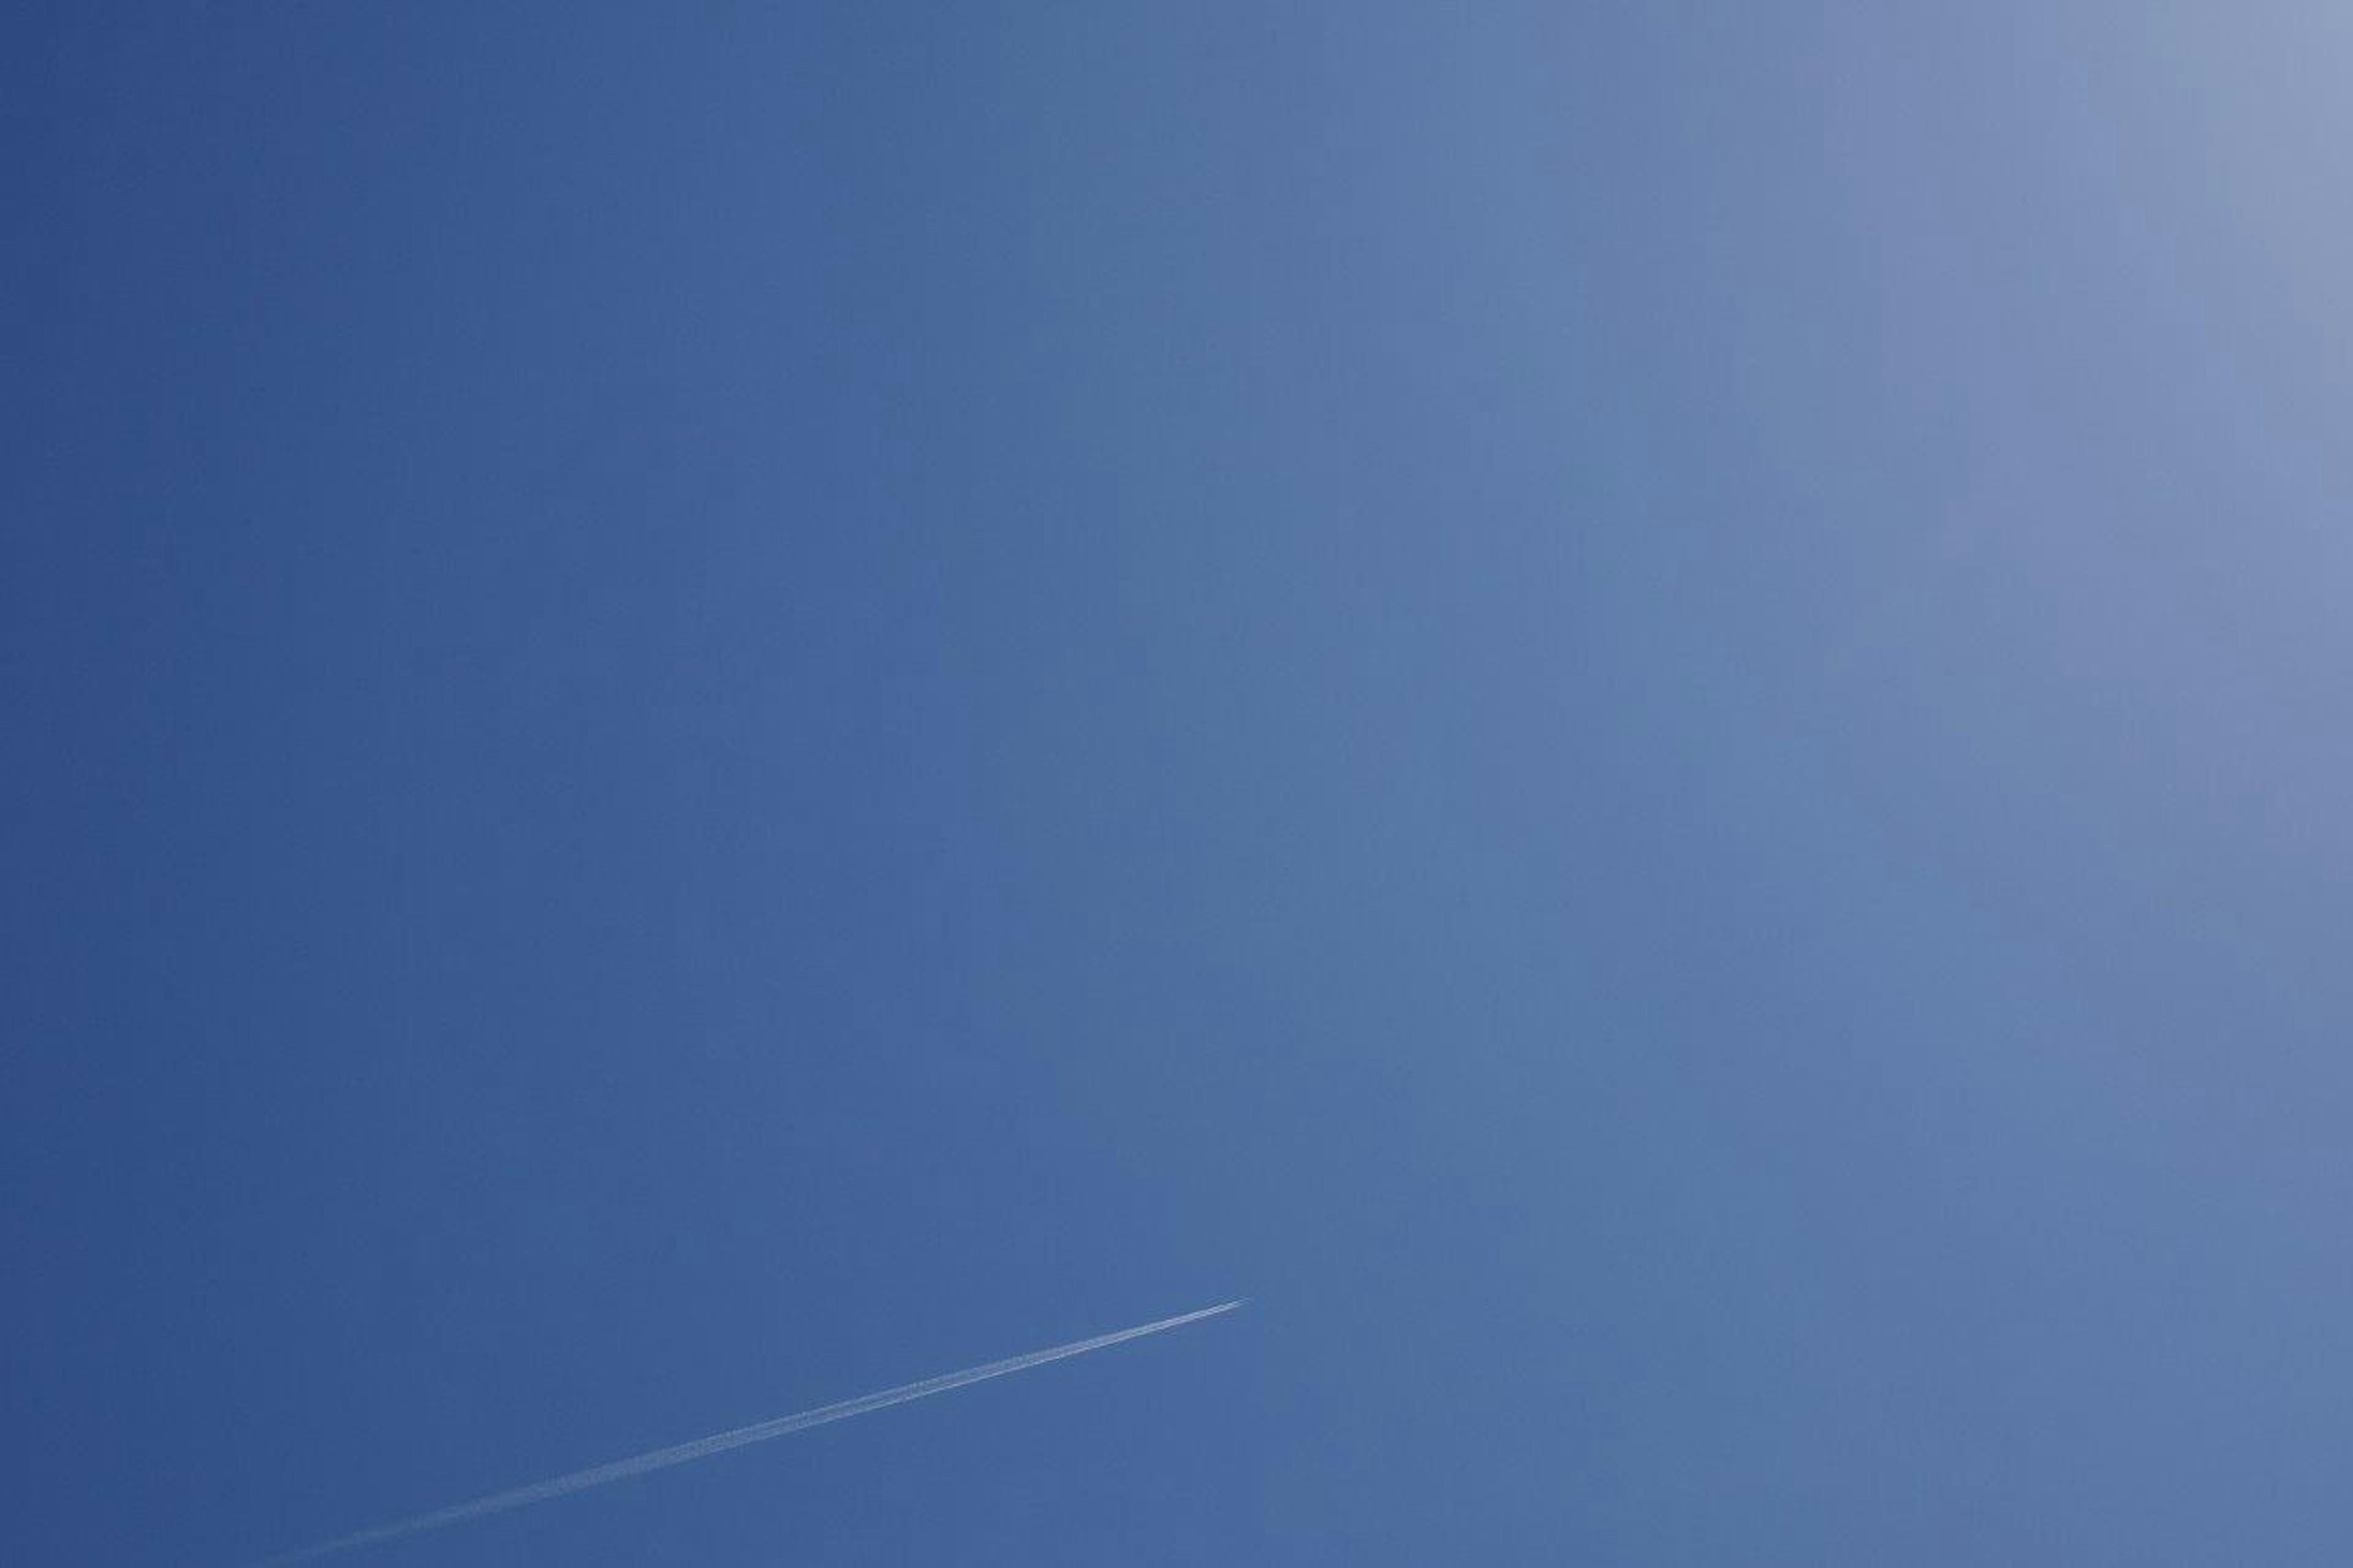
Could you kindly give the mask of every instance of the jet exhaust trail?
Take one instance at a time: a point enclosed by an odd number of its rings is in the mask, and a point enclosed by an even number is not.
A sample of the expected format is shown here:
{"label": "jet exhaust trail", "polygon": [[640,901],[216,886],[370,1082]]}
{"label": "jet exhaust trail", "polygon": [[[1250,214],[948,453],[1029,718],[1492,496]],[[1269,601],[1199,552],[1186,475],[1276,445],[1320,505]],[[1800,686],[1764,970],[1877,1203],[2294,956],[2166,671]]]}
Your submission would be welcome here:
{"label": "jet exhaust trail", "polygon": [[1021,1371],[1155,1333],[1235,1310],[1247,1299],[1239,1299],[1152,1322],[928,1378],[875,1393],[757,1423],[480,1497],[264,1559],[255,1568],[303,1563],[447,1527],[564,1496]]}

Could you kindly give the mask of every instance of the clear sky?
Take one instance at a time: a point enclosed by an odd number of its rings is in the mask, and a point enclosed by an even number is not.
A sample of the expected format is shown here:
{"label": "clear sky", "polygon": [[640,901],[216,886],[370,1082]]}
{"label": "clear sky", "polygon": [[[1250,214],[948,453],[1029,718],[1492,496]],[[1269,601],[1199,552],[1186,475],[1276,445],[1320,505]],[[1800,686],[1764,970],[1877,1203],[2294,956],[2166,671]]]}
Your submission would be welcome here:
{"label": "clear sky", "polygon": [[2353,1559],[2353,826],[2351,207],[2343,194],[2353,25],[2333,5],[220,5],[17,6],[0,34],[0,1561],[227,1564],[652,1447],[1249,1294],[1239,1314],[382,1550],[383,1563],[2341,1564]]}

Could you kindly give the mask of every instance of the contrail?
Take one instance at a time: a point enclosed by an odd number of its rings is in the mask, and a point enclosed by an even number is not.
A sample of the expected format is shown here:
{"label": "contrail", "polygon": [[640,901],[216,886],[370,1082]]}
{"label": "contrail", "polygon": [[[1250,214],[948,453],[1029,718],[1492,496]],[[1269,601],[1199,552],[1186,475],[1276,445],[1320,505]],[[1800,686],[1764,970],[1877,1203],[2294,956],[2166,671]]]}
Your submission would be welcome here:
{"label": "contrail", "polygon": [[1148,1323],[939,1375],[854,1398],[771,1419],[504,1490],[264,1559],[255,1568],[312,1561],[350,1550],[375,1545],[520,1508],[790,1434],[1104,1348],[1232,1310],[1247,1299],[1240,1299]]}

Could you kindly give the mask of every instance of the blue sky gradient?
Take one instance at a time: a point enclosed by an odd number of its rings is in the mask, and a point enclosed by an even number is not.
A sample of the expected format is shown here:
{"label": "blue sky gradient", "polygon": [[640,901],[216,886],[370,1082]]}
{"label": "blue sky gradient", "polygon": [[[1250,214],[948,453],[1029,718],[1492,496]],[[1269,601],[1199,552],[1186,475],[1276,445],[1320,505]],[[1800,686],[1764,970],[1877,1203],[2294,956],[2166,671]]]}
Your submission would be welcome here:
{"label": "blue sky gradient", "polygon": [[2353,1561],[2348,791],[2353,230],[2339,178],[2353,28],[2326,7],[1366,5],[29,6],[0,31],[5,159],[0,962],[0,1344],[7,1563],[231,1563],[583,1465],[1248,1293],[1247,1311],[945,1397],[385,1549],[385,1563],[2320,1563]]}

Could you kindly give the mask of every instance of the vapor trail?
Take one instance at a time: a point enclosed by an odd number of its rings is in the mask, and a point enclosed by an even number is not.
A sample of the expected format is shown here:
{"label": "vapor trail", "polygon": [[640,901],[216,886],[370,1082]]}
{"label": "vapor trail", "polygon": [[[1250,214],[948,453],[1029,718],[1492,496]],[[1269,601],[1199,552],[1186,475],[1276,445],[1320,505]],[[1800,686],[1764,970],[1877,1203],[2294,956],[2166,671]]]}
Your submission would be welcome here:
{"label": "vapor trail", "polygon": [[807,1429],[1111,1346],[1234,1310],[1243,1302],[1237,1300],[1141,1325],[943,1374],[565,1474],[381,1525],[262,1560],[256,1568],[312,1561],[349,1550],[381,1543],[526,1506]]}

